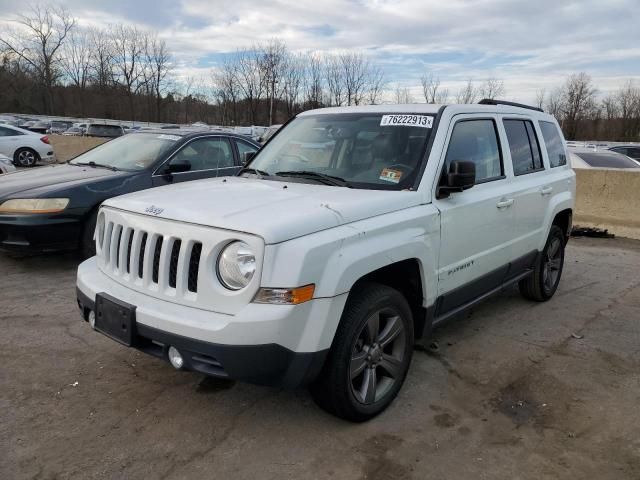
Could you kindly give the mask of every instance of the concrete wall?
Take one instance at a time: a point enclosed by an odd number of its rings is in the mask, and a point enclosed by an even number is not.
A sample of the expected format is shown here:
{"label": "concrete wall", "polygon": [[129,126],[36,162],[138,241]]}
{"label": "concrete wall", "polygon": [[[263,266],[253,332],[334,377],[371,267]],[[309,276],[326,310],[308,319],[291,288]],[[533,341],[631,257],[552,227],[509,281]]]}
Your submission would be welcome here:
{"label": "concrete wall", "polygon": [[580,226],[604,228],[617,236],[640,239],[640,169],[635,171],[616,169],[575,169],[577,180],[576,208],[573,223]]}

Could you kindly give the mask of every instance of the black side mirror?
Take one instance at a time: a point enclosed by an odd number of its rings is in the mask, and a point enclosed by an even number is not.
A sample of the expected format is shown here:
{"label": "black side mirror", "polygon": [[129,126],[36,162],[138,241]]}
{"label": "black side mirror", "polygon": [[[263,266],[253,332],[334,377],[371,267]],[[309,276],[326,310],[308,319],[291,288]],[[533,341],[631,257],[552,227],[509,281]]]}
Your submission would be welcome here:
{"label": "black side mirror", "polygon": [[244,152],[242,161],[243,165],[245,165],[249,163],[255,156],[257,152]]}
{"label": "black side mirror", "polygon": [[179,162],[170,163],[165,170],[165,174],[169,174],[187,172],[191,170],[191,163],[188,161],[181,161]]}
{"label": "black side mirror", "polygon": [[476,180],[475,163],[468,161],[453,161],[450,165],[449,172],[444,175],[439,190],[439,198],[447,198],[451,192],[461,192],[474,186]]}

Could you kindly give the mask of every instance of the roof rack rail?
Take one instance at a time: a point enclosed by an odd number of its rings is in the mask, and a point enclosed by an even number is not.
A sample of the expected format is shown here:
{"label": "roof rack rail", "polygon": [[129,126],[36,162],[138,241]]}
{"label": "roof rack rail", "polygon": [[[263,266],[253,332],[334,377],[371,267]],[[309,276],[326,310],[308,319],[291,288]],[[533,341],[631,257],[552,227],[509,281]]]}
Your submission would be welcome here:
{"label": "roof rack rail", "polygon": [[517,103],[508,101],[493,99],[486,99],[486,98],[479,101],[478,104],[487,105],[503,105],[516,107],[543,112],[545,111],[540,108],[524,104]]}

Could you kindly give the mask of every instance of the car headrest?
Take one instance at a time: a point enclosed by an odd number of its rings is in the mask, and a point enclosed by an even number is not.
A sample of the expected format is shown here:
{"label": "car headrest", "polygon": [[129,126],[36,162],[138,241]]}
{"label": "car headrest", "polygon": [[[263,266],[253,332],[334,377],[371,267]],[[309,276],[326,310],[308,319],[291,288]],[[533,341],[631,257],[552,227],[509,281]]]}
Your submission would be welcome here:
{"label": "car headrest", "polygon": [[372,151],[374,158],[384,158],[388,157],[392,154],[392,150],[391,135],[386,135],[381,134],[374,138],[372,145]]}

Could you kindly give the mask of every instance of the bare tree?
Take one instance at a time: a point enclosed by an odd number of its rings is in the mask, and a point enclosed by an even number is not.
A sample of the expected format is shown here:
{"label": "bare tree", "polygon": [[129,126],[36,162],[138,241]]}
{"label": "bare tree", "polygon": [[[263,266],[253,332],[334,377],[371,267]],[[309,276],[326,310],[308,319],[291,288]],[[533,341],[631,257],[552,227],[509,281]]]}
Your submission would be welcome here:
{"label": "bare tree", "polygon": [[70,31],[67,41],[63,47],[63,53],[61,59],[61,67],[69,81],[78,89],[80,103],[81,115],[85,116],[85,98],[86,88],[91,76],[91,61],[92,63],[91,48],[87,31],[79,30]]}
{"label": "bare tree", "polygon": [[541,88],[536,91],[535,101],[535,105],[537,108],[544,109],[545,102],[547,94],[546,95],[546,90],[545,88]]}
{"label": "bare tree", "polygon": [[464,87],[460,89],[456,95],[456,103],[461,104],[466,104],[475,103],[478,95],[478,91],[474,84],[471,78]]}
{"label": "bare tree", "polygon": [[412,95],[410,89],[406,87],[402,87],[398,86],[395,91],[395,104],[410,104],[414,102],[413,96]]}
{"label": "bare tree", "polygon": [[327,84],[329,105],[335,106],[339,106],[343,104],[345,100],[345,92],[343,71],[339,59],[334,56],[326,56],[324,62],[326,82]]}
{"label": "bare tree", "polygon": [[235,70],[235,64],[227,60],[218,70],[213,73],[213,78],[214,94],[221,109],[221,125],[237,124],[237,108],[240,95],[240,88],[237,82],[237,76]]}
{"label": "bare tree", "polygon": [[562,88],[556,88],[552,90],[546,98],[545,105],[546,105],[545,110],[552,115],[558,119],[563,124],[563,93]]}
{"label": "bare tree", "polygon": [[367,101],[371,106],[380,103],[382,94],[386,87],[386,79],[383,70],[379,67],[374,67],[372,66],[368,72],[367,85]]}
{"label": "bare tree", "polygon": [[629,80],[624,85],[617,93],[615,97],[621,121],[621,137],[626,140],[630,139],[637,138],[640,133],[640,88],[635,84],[633,80]]}
{"label": "bare tree", "polygon": [[158,39],[155,34],[150,34],[144,37],[144,60],[145,64],[143,69],[144,83],[149,97],[153,98],[155,105],[155,110],[154,115],[157,122],[161,121],[162,103],[162,96],[165,91],[166,85],[166,80],[169,73],[170,61],[171,57],[165,41]]}
{"label": "bare tree", "polygon": [[103,93],[114,82],[114,67],[113,63],[115,55],[114,44],[110,35],[102,29],[96,28],[92,28],[88,30],[88,39],[90,47],[90,65],[92,82],[96,84]]}
{"label": "bare tree", "polygon": [[31,69],[39,82],[44,88],[44,100],[46,111],[50,114],[54,112],[53,95],[53,86],[61,74],[59,66],[60,51],[69,33],[75,25],[75,19],[62,7],[41,6],[37,5],[32,7],[29,15],[19,15],[15,21],[21,28],[11,30],[0,37],[0,44],[9,52],[17,57]]}
{"label": "bare tree", "polygon": [[250,50],[246,49],[238,51],[234,60],[235,66],[234,70],[236,77],[236,81],[247,105],[248,111],[248,115],[252,124],[256,124],[258,106],[261,99],[267,89],[268,79],[264,72],[261,52],[255,49]]}
{"label": "bare tree", "polygon": [[305,71],[305,65],[304,67],[305,58],[301,55],[288,55],[285,64],[283,79],[283,95],[286,107],[287,117],[289,118],[295,114],[296,106],[299,102],[301,93],[303,86],[303,79]]}
{"label": "bare tree", "polygon": [[129,103],[129,112],[131,120],[135,120],[135,111],[134,96],[142,85],[141,79],[143,79],[143,59],[145,40],[145,34],[134,27],[118,25],[111,28],[110,33],[113,42],[114,54],[113,62],[114,70],[118,83],[124,87]]}
{"label": "bare tree", "polygon": [[370,66],[369,61],[360,53],[344,53],[339,55],[339,60],[342,71],[342,75],[347,105],[358,105],[362,103],[365,94]]}
{"label": "bare tree", "polygon": [[477,89],[478,95],[483,98],[490,99],[495,99],[499,97],[504,96],[505,92],[504,82],[496,78],[489,78]]}
{"label": "bare tree", "polygon": [[580,122],[590,116],[595,105],[595,98],[596,90],[593,85],[591,78],[585,73],[573,74],[567,79],[563,88],[562,107],[564,122],[565,133],[568,139],[572,140],[576,139]]}
{"label": "bare tree", "polygon": [[286,88],[283,84],[283,78],[288,65],[288,55],[286,45],[281,40],[273,39],[263,47],[255,47],[255,49],[261,51],[260,71],[263,79],[262,83],[266,85],[269,102],[269,110],[268,122],[271,126],[273,122],[273,107],[275,98],[280,97],[279,92]]}
{"label": "bare tree", "polygon": [[323,103],[323,63],[322,58],[316,54],[307,55],[306,68],[304,77],[305,103],[311,108],[317,108]]}

